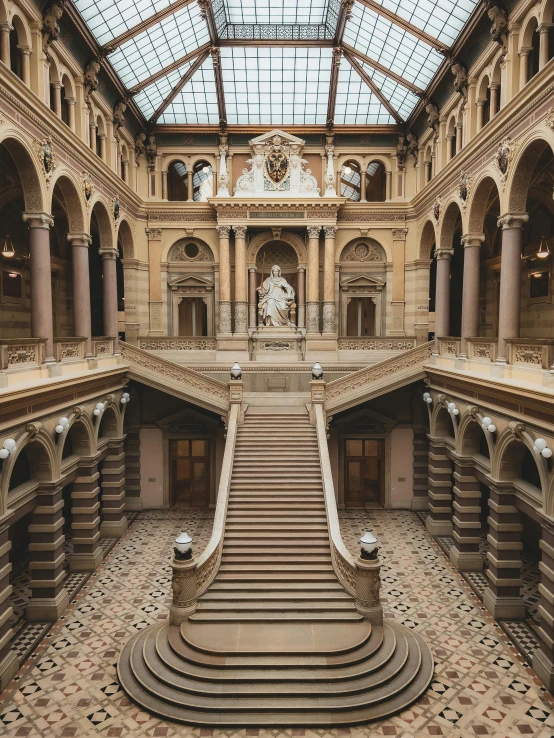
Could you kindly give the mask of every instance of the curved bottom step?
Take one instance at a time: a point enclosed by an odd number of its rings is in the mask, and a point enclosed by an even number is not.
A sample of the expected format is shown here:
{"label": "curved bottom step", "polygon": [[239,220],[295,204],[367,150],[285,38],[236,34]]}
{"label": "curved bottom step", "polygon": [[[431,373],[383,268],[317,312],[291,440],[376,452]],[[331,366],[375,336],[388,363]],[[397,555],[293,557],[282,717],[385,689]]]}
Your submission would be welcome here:
{"label": "curved bottom step", "polygon": [[[383,636],[377,648],[368,649],[367,642],[341,657],[342,678],[337,680],[337,664],[323,664],[320,658],[311,667],[308,654],[298,653],[298,665],[290,655],[283,664],[277,655],[273,664],[268,656],[253,654],[231,669],[205,651],[191,652],[191,661],[168,650],[169,627],[152,626],[138,633],[124,647],[118,663],[118,674],[122,686],[131,699],[147,711],[168,719],[192,725],[215,727],[281,727],[290,726],[315,727],[350,726],[382,719],[405,709],[423,694],[433,677],[433,660],[429,647],[418,634],[394,622],[386,621],[383,627]],[[253,670],[262,665],[269,678],[262,686],[252,682]],[[322,681],[327,669],[329,679]],[[309,676],[313,668],[313,681]]]}

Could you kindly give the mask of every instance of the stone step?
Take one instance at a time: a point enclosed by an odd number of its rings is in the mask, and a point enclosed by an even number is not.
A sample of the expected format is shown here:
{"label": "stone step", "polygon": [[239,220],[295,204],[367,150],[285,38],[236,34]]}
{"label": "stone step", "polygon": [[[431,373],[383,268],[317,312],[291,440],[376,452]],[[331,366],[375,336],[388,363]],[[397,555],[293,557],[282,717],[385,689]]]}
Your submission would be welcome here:
{"label": "stone step", "polygon": [[210,587],[204,597],[209,593],[216,591],[231,591],[242,590],[250,592],[261,592],[268,591],[275,594],[281,592],[304,592],[315,591],[323,594],[335,591],[345,593],[340,583],[336,580],[325,583],[319,582],[309,582],[305,583],[293,582],[253,582],[246,584],[242,583],[226,582],[216,580]]}
{"label": "stone step", "polygon": [[308,573],[333,572],[333,566],[329,563],[325,563],[321,564],[308,562],[304,563],[286,564],[279,564],[251,563],[244,565],[227,562],[221,564],[219,570],[222,574],[239,572],[258,574],[264,572],[276,574],[292,572],[295,573]]}
{"label": "stone step", "polygon": [[[250,516],[243,516],[242,513],[231,510],[227,517],[227,522],[235,525],[240,524],[255,526],[262,528],[278,523],[280,527],[291,528],[289,527],[297,528],[299,524],[299,519],[291,517],[286,513],[279,514],[276,511],[274,515],[268,516],[259,514]],[[326,526],[327,520],[325,515],[315,514],[302,518],[301,527]]]}
{"label": "stone step", "polygon": [[253,613],[260,612],[285,613],[296,612],[301,613],[308,612],[315,612],[319,614],[324,614],[329,611],[335,612],[350,611],[357,612],[352,599],[334,601],[330,600],[323,605],[318,601],[294,601],[290,602],[282,601],[254,601],[235,599],[227,601],[212,601],[203,599],[198,604],[197,613],[213,612],[232,613],[241,613],[246,612]]}
{"label": "stone step", "polygon": [[243,601],[256,602],[256,601],[269,602],[312,602],[317,603],[321,602],[344,601],[352,604],[352,599],[345,591],[307,592],[303,592],[261,591],[257,592],[233,590],[229,592],[218,590],[213,591],[211,587],[202,597],[202,603],[209,602],[214,602],[219,603],[224,602],[226,598],[232,597],[232,602],[239,603]]}
{"label": "stone step", "polygon": [[313,581],[327,582],[336,580],[336,576],[333,570],[329,572],[314,572],[310,571],[306,572],[278,572],[272,573],[266,572],[256,573],[255,571],[224,572],[220,569],[217,576],[219,581],[260,582],[269,582],[294,581],[298,582]]}
{"label": "stone step", "polygon": [[364,618],[355,611],[349,612],[327,612],[317,609],[310,608],[307,612],[294,611],[264,612],[197,612],[189,617],[189,621],[194,622],[230,623],[237,622],[290,622],[301,621],[322,622],[343,621],[362,622]]}
{"label": "stone step", "polygon": [[260,557],[260,558],[277,556],[275,557],[312,556],[330,556],[329,547],[319,546],[310,546],[309,551],[305,548],[290,548],[285,551],[280,547],[258,547],[254,546],[250,548],[243,547],[235,545],[229,546],[224,544],[222,556],[236,556],[245,558]]}

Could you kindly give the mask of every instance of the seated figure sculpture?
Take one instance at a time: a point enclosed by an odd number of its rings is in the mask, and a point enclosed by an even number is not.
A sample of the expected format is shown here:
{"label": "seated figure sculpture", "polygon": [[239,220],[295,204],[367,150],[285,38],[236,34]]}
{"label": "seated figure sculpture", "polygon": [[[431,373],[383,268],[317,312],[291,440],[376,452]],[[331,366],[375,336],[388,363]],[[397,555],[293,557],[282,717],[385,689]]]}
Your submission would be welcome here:
{"label": "seated figure sculpture", "polygon": [[260,297],[260,315],[262,325],[276,327],[293,325],[290,320],[290,310],[295,298],[295,293],[292,287],[288,283],[285,278],[281,276],[281,269],[277,264],[271,267],[271,274],[258,289]]}

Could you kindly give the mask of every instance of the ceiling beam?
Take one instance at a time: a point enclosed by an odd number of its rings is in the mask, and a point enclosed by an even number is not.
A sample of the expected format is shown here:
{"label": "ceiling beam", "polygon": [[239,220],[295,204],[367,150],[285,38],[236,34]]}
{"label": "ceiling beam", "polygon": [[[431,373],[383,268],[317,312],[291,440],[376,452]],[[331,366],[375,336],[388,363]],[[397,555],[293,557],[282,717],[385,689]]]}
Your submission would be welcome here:
{"label": "ceiling beam", "polygon": [[226,125],[226,111],[224,90],[221,67],[220,48],[214,45],[211,49],[211,54],[213,62],[218,107],[219,121],[223,129]]}
{"label": "ceiling beam", "polygon": [[402,124],[403,120],[399,114],[386,98],[355,58],[345,51],[344,53],[345,57],[364,82],[367,85],[398,124]]}
{"label": "ceiling beam", "polygon": [[170,64],[144,80],[128,90],[128,95],[134,95],[151,84],[160,79],[181,66],[197,57],[199,55],[210,49],[210,44],[206,43],[197,49],[176,60]]}
{"label": "ceiling beam", "polygon": [[336,102],[336,98],[338,83],[338,79],[342,54],[342,50],[340,46],[336,46],[333,51],[333,55],[331,71],[329,95],[328,99],[327,120],[327,124],[328,128],[332,128],[334,124],[334,119]]}
{"label": "ceiling beam", "polygon": [[177,12],[195,0],[177,0],[168,6],[137,24],[110,41],[102,47],[102,53],[107,54],[112,52],[123,44],[159,22],[165,18]]}
{"label": "ceiling beam", "polygon": [[343,43],[343,47],[344,51],[367,64],[377,71],[390,78],[420,97],[424,95],[424,90],[420,88],[394,72],[390,69],[380,64],[351,46]]}
{"label": "ceiling beam", "polygon": [[216,46],[219,44],[216,27],[211,0],[197,0],[200,11],[202,16],[206,22],[212,46]]}
{"label": "ceiling beam", "polygon": [[171,91],[151,117],[148,123],[154,123],[171,103],[203,63],[208,57],[210,52],[207,50],[200,55],[194,63],[187,71],[176,86]]}
{"label": "ceiling beam", "polygon": [[388,20],[392,23],[413,35],[439,52],[446,55],[449,51],[449,47],[439,41],[434,37],[418,28],[409,22],[384,7],[373,0],[359,0],[360,3],[369,9]]}

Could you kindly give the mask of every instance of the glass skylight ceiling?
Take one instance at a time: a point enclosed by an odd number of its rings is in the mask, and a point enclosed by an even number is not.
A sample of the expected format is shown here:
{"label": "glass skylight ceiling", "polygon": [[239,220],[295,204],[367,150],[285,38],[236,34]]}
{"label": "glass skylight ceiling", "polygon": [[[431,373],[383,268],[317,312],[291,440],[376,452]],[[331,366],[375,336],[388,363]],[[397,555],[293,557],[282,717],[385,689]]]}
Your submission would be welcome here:
{"label": "glass skylight ceiling", "polygon": [[[425,91],[445,57],[425,40],[399,26],[356,0],[341,40],[335,37],[342,0],[211,0],[217,36],[212,39],[196,0],[159,20],[156,16],[176,0],[72,0],[100,45],[108,45],[108,58],[127,89],[139,88],[133,98],[148,121],[158,111],[198,57],[189,56],[208,43],[221,45],[221,72],[227,123],[251,125],[323,124],[327,122],[333,52],[332,47],[343,42],[355,50],[351,53],[382,95],[404,121],[410,116],[420,98],[408,88],[410,83]],[[453,44],[476,5],[476,0],[373,0],[447,48]],[[208,57],[159,116],[158,123],[218,125],[219,121],[217,87],[212,58]],[[395,119],[343,55],[338,77],[334,123],[338,125],[368,125],[395,124]],[[372,61],[394,73],[392,78],[372,67]],[[186,56],[187,62],[164,74],[166,67],[178,63]],[[160,75],[155,82],[142,86],[153,75]],[[121,44],[116,39],[126,32],[127,40]],[[134,36],[132,29],[144,23]]]}

